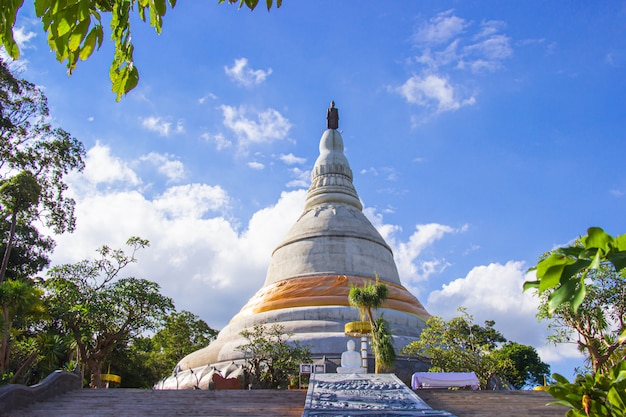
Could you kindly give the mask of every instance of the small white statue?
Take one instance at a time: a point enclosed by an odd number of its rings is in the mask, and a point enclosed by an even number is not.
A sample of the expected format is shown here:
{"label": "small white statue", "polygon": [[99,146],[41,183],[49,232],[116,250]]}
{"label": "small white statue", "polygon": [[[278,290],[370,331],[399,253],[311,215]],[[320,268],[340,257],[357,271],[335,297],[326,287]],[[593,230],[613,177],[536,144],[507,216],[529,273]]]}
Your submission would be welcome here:
{"label": "small white statue", "polygon": [[366,369],[361,366],[361,357],[360,353],[355,351],[355,344],[354,340],[348,340],[347,345],[348,350],[343,352],[341,356],[341,366],[337,368],[337,373],[366,373]]}

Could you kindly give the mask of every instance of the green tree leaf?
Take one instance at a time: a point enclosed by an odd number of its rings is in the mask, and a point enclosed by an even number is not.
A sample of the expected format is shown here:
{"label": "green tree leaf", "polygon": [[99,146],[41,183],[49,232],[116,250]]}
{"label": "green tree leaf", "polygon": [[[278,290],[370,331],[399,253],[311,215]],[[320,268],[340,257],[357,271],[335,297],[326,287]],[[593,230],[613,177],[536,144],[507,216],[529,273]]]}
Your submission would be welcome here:
{"label": "green tree leaf", "polygon": [[601,250],[603,255],[609,253],[614,246],[614,238],[606,233],[604,230],[598,227],[590,227],[587,231],[587,235],[581,238],[582,243],[585,248],[597,248]]}
{"label": "green tree leaf", "polygon": [[70,51],[75,52],[78,50],[81,44],[85,38],[90,25],[90,19],[86,19],[81,21],[78,25],[76,25],[70,36],[68,46]]}

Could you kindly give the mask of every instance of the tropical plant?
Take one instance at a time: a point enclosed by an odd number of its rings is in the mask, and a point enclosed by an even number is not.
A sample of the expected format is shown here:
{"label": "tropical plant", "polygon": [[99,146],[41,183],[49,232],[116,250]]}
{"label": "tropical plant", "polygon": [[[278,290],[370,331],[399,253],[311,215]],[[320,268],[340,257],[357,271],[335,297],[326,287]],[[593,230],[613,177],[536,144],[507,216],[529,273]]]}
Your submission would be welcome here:
{"label": "tropical plant", "polygon": [[396,354],[391,330],[387,321],[383,317],[383,313],[374,321],[372,341],[372,349],[375,354],[376,364],[376,368],[375,372],[378,373],[391,370],[396,360]]}
{"label": "tropical plant", "polygon": [[388,298],[389,290],[387,286],[379,280],[378,274],[374,283],[368,282],[364,283],[362,287],[352,285],[350,289],[348,299],[351,306],[358,307],[362,322],[367,318],[370,324],[372,331],[372,348],[375,359],[375,373],[379,373],[386,369],[390,369],[395,361],[395,352],[391,332],[387,322],[381,316],[378,320],[374,318],[373,310],[377,309],[383,305],[384,301]]}
{"label": "tropical plant", "polygon": [[605,371],[594,374],[578,375],[572,384],[565,378],[558,374],[554,374],[555,381],[548,389],[548,393],[558,400],[550,404],[563,405],[570,408],[567,413],[566,417],[614,417],[626,415],[626,362],[621,361]]}
{"label": "tropical plant", "polygon": [[[603,278],[608,271],[613,278],[621,275],[626,266],[626,234],[613,237],[600,228],[592,227],[575,244],[560,248],[550,252],[549,256],[542,258],[532,270],[536,271],[537,280],[524,282],[524,290],[536,290],[539,296],[547,297],[545,303],[546,316],[551,317],[555,314],[567,314],[577,320],[586,317],[599,321],[594,327],[601,330],[594,342],[590,337],[586,343],[591,347],[601,348],[600,357],[609,354],[604,362],[592,359],[593,371],[586,375],[581,375],[571,384],[563,376],[556,374],[552,376],[557,382],[548,388],[548,392],[559,400],[558,403],[571,407],[567,416],[623,416],[626,402],[626,368],[624,364],[624,344],[626,344],[626,332],[622,323],[618,322],[618,328],[612,337],[607,337],[602,317],[598,316],[594,305],[599,300],[594,300],[597,289],[604,287]],[[623,280],[614,278],[608,288],[611,293],[619,294],[623,297]]]}

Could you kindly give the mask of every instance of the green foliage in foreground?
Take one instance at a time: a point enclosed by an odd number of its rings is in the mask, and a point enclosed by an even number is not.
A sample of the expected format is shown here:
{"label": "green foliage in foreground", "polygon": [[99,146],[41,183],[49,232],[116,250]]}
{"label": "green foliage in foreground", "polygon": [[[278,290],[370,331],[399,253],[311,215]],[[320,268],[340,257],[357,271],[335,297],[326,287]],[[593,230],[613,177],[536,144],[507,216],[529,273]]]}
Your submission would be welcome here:
{"label": "green foliage in foreground", "polygon": [[[595,315],[585,315],[584,309],[590,306],[588,289],[600,286],[598,281],[607,270],[619,276],[626,267],[626,233],[613,238],[600,228],[594,227],[588,229],[587,235],[580,238],[579,243],[552,251],[549,256],[539,261],[536,267],[537,280],[524,283],[524,290],[535,289],[541,297],[547,291],[548,315],[552,315],[560,309],[569,309],[569,316],[577,320],[584,320]],[[622,416],[626,414],[626,367],[623,347],[626,342],[626,332],[622,322],[620,335],[609,340],[602,331],[596,338],[589,338],[588,342],[601,346],[609,342],[615,347],[610,354],[612,361],[606,366],[596,366],[593,373],[578,376],[573,383],[568,382],[562,375],[554,374],[555,383],[548,389],[549,393],[557,399],[557,403],[571,407],[566,416],[586,416],[601,417]],[[623,288],[605,288],[610,292],[625,293]],[[618,279],[611,281],[615,284],[623,285],[623,281]]]}
{"label": "green foliage in foreground", "polygon": [[556,381],[547,390],[557,401],[552,403],[572,408],[566,413],[567,417],[620,417],[626,415],[626,362],[622,361],[604,372],[594,374],[579,375],[574,382],[570,383],[567,379],[557,374],[553,375]]}
{"label": "green foliage in foreground", "polygon": [[561,304],[569,304],[575,312],[581,304],[586,294],[586,279],[594,280],[595,275],[602,265],[610,265],[617,272],[626,267],[626,234],[615,237],[610,236],[599,227],[588,228],[588,234],[580,238],[580,245],[572,245],[553,250],[548,257],[542,260],[532,269],[536,271],[537,280],[524,282],[524,290],[536,289],[540,294],[548,290],[553,290],[548,299],[550,313],[554,312]]}
{"label": "green foliage in foreground", "polygon": [[[125,94],[135,88],[139,81],[139,72],[134,60],[134,45],[132,41],[131,21],[136,12],[142,22],[148,22],[159,35],[163,27],[163,20],[168,10],[175,7],[177,0],[34,0],[35,12],[42,23],[51,51],[55,52],[57,61],[65,62],[69,75],[74,71],[79,61],[87,60],[92,54],[102,46],[105,36],[103,20],[110,22],[110,38],[114,46],[114,54],[109,73],[113,91],[118,101]],[[23,0],[3,0],[0,4],[0,43],[12,59],[19,59],[20,51],[15,39],[13,30],[16,22],[17,13],[23,4]],[[258,4],[259,0],[227,0],[231,4],[238,3],[240,8],[244,5],[253,11]],[[268,12],[273,5],[273,0],[265,0]],[[280,7],[283,0],[276,0],[276,7]],[[221,4],[226,0],[217,0]]]}

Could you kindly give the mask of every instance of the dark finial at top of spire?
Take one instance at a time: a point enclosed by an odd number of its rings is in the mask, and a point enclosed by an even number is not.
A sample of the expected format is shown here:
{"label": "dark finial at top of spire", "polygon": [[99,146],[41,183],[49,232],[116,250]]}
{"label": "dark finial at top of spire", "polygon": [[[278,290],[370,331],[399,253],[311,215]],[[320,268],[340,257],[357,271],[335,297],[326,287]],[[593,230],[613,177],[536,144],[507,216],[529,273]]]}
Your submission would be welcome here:
{"label": "dark finial at top of spire", "polygon": [[338,110],[335,106],[335,102],[331,100],[330,107],[327,111],[327,129],[338,129],[338,120],[339,122]]}

